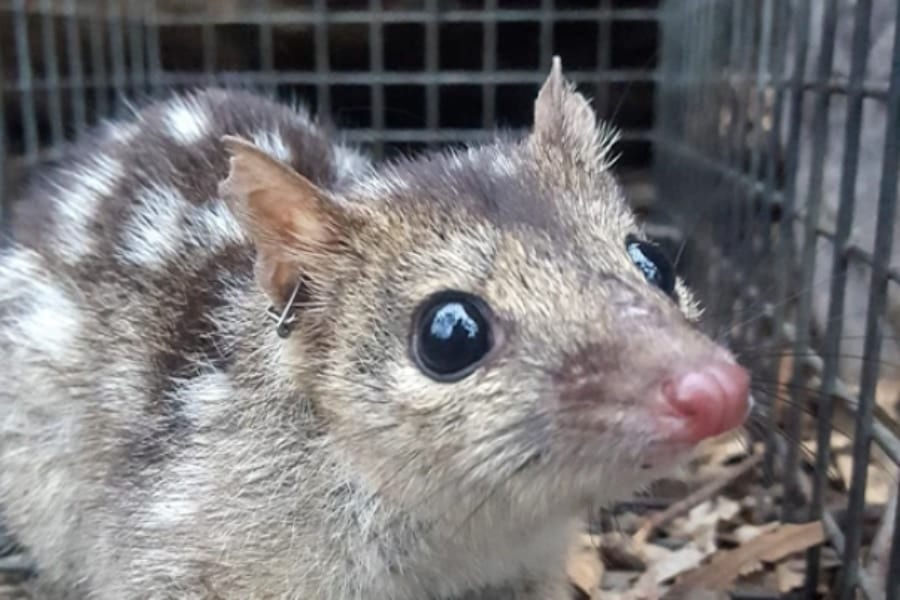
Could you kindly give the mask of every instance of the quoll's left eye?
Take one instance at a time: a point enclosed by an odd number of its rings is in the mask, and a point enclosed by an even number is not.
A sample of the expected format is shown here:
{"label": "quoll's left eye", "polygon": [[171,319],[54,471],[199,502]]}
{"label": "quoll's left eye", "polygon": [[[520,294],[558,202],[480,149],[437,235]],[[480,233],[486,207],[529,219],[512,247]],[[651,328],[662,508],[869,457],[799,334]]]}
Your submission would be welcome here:
{"label": "quoll's left eye", "polygon": [[640,240],[633,236],[627,236],[626,241],[626,249],[632,261],[643,273],[648,282],[657,287],[671,297],[675,298],[675,276],[674,269],[670,261],[660,249],[652,243]]}
{"label": "quoll's left eye", "polygon": [[458,381],[474,371],[482,362],[491,348],[493,341],[487,305],[477,297],[459,291],[446,291],[428,298],[419,309],[413,327],[413,354],[421,370],[432,379],[447,382]]}

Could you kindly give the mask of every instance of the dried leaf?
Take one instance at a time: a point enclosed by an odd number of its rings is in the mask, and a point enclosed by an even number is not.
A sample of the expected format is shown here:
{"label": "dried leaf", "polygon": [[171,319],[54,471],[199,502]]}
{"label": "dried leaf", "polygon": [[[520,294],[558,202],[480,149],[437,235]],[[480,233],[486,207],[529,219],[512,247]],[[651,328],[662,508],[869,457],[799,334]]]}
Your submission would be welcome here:
{"label": "dried leaf", "polygon": [[694,547],[689,546],[671,553],[667,559],[653,565],[648,573],[652,573],[654,578],[657,583],[664,583],[673,579],[677,576],[692,569],[697,567],[707,555]]}
{"label": "dried leaf", "polygon": [[806,524],[785,524],[753,539],[746,544],[733,550],[715,556],[710,563],[690,573],[672,588],[677,594],[696,589],[710,589],[719,590],[723,589],[736,579],[744,568],[750,567],[759,562],[775,562],[786,556],[824,542],[824,531],[820,521]]}
{"label": "dried leaf", "polygon": [[567,570],[570,581],[580,589],[591,600],[600,599],[599,592],[600,583],[603,577],[604,565],[600,558],[596,538],[588,534],[583,534],[571,552],[567,564]]}
{"label": "dried leaf", "polygon": [[605,536],[600,550],[603,562],[608,569],[620,570],[643,571],[646,567],[642,554],[640,545],[633,542],[631,538],[618,535]]}
{"label": "dried leaf", "polygon": [[776,567],[776,574],[777,586],[780,593],[784,594],[802,586],[804,582],[804,570],[802,564],[799,565],[793,561],[780,563]]}
{"label": "dried leaf", "polygon": [[715,527],[710,526],[698,531],[693,538],[693,544],[705,557],[717,551],[718,547],[717,541],[718,537],[717,532]]}
{"label": "dried leaf", "polygon": [[771,522],[764,525],[759,526],[748,524],[742,525],[735,529],[732,535],[739,544],[744,544],[761,535],[779,527],[781,523],[775,522]]}
{"label": "dried leaf", "polygon": [[602,595],[603,599],[606,600],[607,596],[607,591],[614,591],[621,592],[626,591],[632,588],[635,581],[638,579],[639,573],[631,571],[612,571],[606,570],[603,579],[601,587],[604,591]]}
{"label": "dried leaf", "polygon": [[741,439],[736,436],[732,436],[724,439],[715,439],[701,445],[695,453],[701,463],[718,467],[732,462],[740,457],[745,457],[747,454],[747,445],[746,441]]}
{"label": "dried leaf", "polygon": [[673,552],[672,550],[661,545],[650,543],[648,543],[641,549],[642,557],[646,564],[652,565],[668,559]]}
{"label": "dried leaf", "polygon": [[761,552],[756,555],[762,562],[774,563],[789,555],[806,549],[823,542],[825,538],[824,529],[820,521],[806,524],[785,524],[759,538],[765,543]]}

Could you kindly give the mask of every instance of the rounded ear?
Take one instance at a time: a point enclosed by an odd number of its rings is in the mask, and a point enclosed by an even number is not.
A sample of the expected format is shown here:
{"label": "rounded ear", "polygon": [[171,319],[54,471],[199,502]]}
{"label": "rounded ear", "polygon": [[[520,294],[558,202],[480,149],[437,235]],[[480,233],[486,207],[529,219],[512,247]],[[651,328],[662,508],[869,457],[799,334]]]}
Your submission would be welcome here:
{"label": "rounded ear", "polygon": [[611,147],[617,142],[617,135],[613,129],[605,125],[598,125],[595,113],[588,100],[576,90],[574,85],[563,77],[560,57],[554,55],[550,72],[539,92],[534,107],[534,123],[532,136],[535,143],[540,146],[557,148],[577,162],[586,165],[606,166]]}
{"label": "rounded ear", "polygon": [[226,135],[222,140],[230,156],[228,177],[220,183],[219,193],[257,248],[256,273],[259,284],[277,306],[281,306],[293,291],[301,275],[327,271],[343,247],[350,219],[329,194],[292,169],[241,138]]}

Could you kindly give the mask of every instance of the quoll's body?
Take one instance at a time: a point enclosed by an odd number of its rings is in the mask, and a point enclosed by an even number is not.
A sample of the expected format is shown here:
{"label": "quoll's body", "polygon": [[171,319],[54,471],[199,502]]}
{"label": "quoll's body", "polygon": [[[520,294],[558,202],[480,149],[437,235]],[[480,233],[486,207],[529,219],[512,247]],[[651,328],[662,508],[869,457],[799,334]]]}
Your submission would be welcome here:
{"label": "quoll's body", "polygon": [[[690,324],[697,314],[688,292],[641,234],[607,168],[610,136],[596,124],[588,103],[565,82],[557,62],[535,103],[535,125],[529,136],[377,167],[328,138],[307,115],[247,94],[211,90],[150,106],[129,121],[110,125],[26,193],[12,246],[0,256],[0,513],[37,562],[41,585],[67,597],[120,598],[552,599],[565,597],[564,559],[569,540],[591,508],[620,497],[678,464],[697,441],[740,425],[747,411],[747,374]],[[287,325],[279,330],[271,314],[283,312]]]}

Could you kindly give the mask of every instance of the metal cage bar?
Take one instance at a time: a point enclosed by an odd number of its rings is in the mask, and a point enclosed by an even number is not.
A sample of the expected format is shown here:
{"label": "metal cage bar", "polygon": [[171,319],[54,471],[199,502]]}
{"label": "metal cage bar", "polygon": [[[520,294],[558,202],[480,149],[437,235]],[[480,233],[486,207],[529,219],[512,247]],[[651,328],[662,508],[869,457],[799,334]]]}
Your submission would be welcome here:
{"label": "metal cage bar", "polygon": [[[898,172],[900,168],[900,4],[896,4],[892,62],[887,107],[887,132],[885,136],[878,201],[876,236],[873,255],[883,259],[873,262],[867,312],[864,353],[867,359],[862,366],[853,449],[853,468],[848,506],[850,514],[861,514],[865,503],[865,492],[874,418],[875,389],[878,382],[879,357],[884,336],[881,321],[885,309],[888,286],[887,259],[891,254],[894,235],[894,220],[897,207],[898,185]],[[861,527],[850,527],[846,533],[847,543],[843,556],[847,572],[841,583],[840,599],[845,600],[852,598],[858,578],[856,567],[859,561],[861,537]],[[894,531],[894,545],[900,540],[900,533]]]}
{"label": "metal cage bar", "polygon": [[[828,150],[827,121],[831,96],[827,91],[819,90],[815,95],[813,115],[812,167],[810,171],[808,200],[803,225],[803,237],[799,291],[795,321],[796,336],[793,347],[794,354],[799,354],[809,345],[812,301],[814,282],[817,240],[816,230],[820,221],[821,198],[825,157]],[[799,437],[801,416],[800,403],[806,401],[808,396],[801,388],[808,384],[807,374],[800,363],[795,363],[789,384],[797,390],[797,401],[791,404],[788,435],[795,439]],[[826,0],[822,26],[823,39],[834,39],[837,25],[837,0]],[[834,44],[824,44],[818,59],[816,78],[826,80],[833,69]],[[786,488],[796,492],[795,474],[799,466],[799,444],[791,444],[785,467],[786,477],[790,477],[790,484],[786,483]],[[790,510],[785,513],[786,519],[797,519],[799,512],[790,500],[786,505]]]}
{"label": "metal cage bar", "polygon": [[[892,249],[897,198],[900,132],[898,91],[900,39],[895,25],[890,76],[883,81],[867,79],[873,0],[857,1],[853,6],[853,27],[848,73],[836,75],[833,39],[838,26],[838,2],[802,0],[746,3],[721,0],[668,0],[662,10],[663,36],[655,137],[657,187],[662,202],[679,206],[682,215],[691,210],[688,199],[705,198],[703,214],[715,224],[710,232],[697,228],[697,243],[715,249],[715,257],[707,255],[712,272],[690,272],[694,285],[718,303],[726,323],[742,325],[733,339],[738,349],[754,336],[769,340],[767,348],[780,353],[784,348],[795,360],[786,386],[771,390],[776,400],[786,399],[786,439],[796,441],[802,420],[797,407],[811,393],[819,397],[815,434],[818,441],[812,477],[801,474],[798,444],[779,444],[777,411],[773,410],[764,471],[771,476],[778,474],[793,494],[783,505],[784,520],[822,520],[829,542],[842,557],[839,597],[900,597],[900,533],[895,529],[887,581],[879,581],[861,558],[861,527],[871,446],[875,442],[892,462],[900,463],[900,439],[873,415],[888,286],[898,284],[897,267],[887,263]],[[841,379],[839,368],[849,267],[864,267],[870,275],[860,384],[857,393]],[[824,503],[834,404],[840,401],[854,418],[851,489],[841,526]],[[865,101],[879,103],[887,112],[877,198],[859,197],[858,186]],[[832,225],[824,223],[822,201],[826,158],[841,150],[837,214]],[[863,202],[877,203],[877,225],[873,249],[864,248],[851,238],[855,209]],[[822,338],[812,339],[812,299],[820,283],[830,284]],[[821,549],[809,549],[803,598],[817,597]],[[830,278],[814,281],[816,247],[824,242],[830,245]],[[846,102],[844,126],[839,138],[829,136],[833,99],[839,96]],[[762,315],[750,326],[738,316],[749,307]],[[772,380],[775,366],[764,359],[754,367]],[[724,52],[708,39],[710,31],[732,44]],[[803,182],[796,179],[802,159],[810,163]],[[813,30],[826,41],[813,53]],[[778,267],[758,274],[754,267],[767,262]],[[723,114],[732,116],[725,130],[715,120]],[[755,143],[745,124],[763,133]],[[735,254],[733,242],[743,237],[744,247]],[[900,5],[889,18],[900,24]],[[730,298],[733,282],[739,282],[737,298]],[[769,210],[780,210],[780,218],[766,217]],[[721,263],[734,272],[723,278]],[[749,47],[758,62],[746,61]],[[836,138],[842,148],[831,147]]]}
{"label": "metal cage bar", "polygon": [[[846,129],[844,135],[844,153],[842,164],[839,205],[833,251],[832,275],[828,313],[828,321],[823,349],[824,363],[821,386],[821,411],[818,417],[817,436],[817,453],[812,497],[808,516],[812,521],[821,518],[824,511],[824,491],[830,457],[830,439],[833,414],[833,396],[836,390],[838,361],[843,330],[843,319],[848,261],[842,254],[841,249],[849,239],[855,209],[854,192],[857,177],[861,134],[863,103],[861,87],[865,73],[872,5],[871,0],[859,0],[854,13],[854,24],[852,60],[849,79]],[[818,587],[818,568],[820,560],[820,548],[814,547],[807,554],[808,569],[806,574],[805,593],[811,596]]]}
{"label": "metal cage bar", "polygon": [[24,154],[27,160],[32,160],[36,157],[39,145],[32,70],[27,23],[26,24],[25,0],[15,0],[15,47],[18,75],[18,83],[20,87],[22,96],[21,109],[21,118],[23,126]]}

